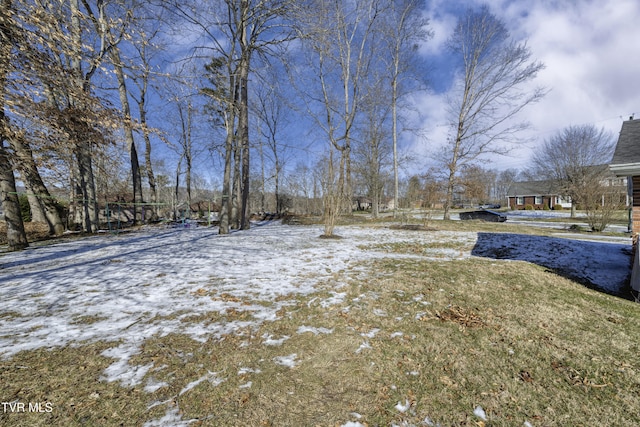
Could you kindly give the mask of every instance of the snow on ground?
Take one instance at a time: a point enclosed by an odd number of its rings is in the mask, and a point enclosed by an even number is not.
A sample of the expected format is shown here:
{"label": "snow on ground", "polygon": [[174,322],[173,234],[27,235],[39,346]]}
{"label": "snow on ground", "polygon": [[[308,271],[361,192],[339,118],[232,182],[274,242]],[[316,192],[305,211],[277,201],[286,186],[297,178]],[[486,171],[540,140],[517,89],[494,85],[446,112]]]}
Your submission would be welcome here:
{"label": "snow on ground", "polygon": [[[459,259],[474,256],[528,261],[556,269],[570,270],[572,275],[614,293],[628,274],[630,243],[588,242],[557,237],[531,236],[507,233],[429,232],[398,231],[385,228],[343,227],[337,233],[346,238],[339,240],[318,239],[320,227],[284,226],[279,223],[271,223],[222,237],[212,228],[178,229],[150,229],[134,233],[93,237],[58,243],[0,256],[0,314],[0,356],[7,358],[19,351],[93,340],[115,341],[126,337],[121,345],[110,350],[108,355],[121,360],[125,370],[127,360],[143,340],[156,334],[165,335],[179,329],[202,342],[212,336],[222,336],[248,324],[240,322],[229,324],[191,324],[180,321],[185,317],[200,313],[238,308],[249,310],[258,321],[275,319],[276,312],[285,302],[274,302],[281,295],[312,293],[318,283],[331,279],[333,273],[353,267],[363,260],[375,257],[421,257],[427,260]],[[423,256],[396,254],[382,251],[386,244],[404,241],[422,242],[431,246]],[[345,294],[340,292],[340,284],[336,283],[331,297],[318,303],[327,306],[341,301]],[[436,241],[451,243],[453,239],[470,250],[464,250],[432,247]],[[214,290],[227,298],[199,298],[197,292]],[[129,383],[145,372],[118,373]],[[362,245],[374,245],[381,250],[362,249]],[[85,316],[92,317],[92,322],[81,322]],[[259,301],[273,301],[269,308]],[[159,319],[179,313],[174,319]],[[254,305],[245,306],[246,301],[255,301]]]}
{"label": "snow on ground", "polygon": [[[319,283],[331,284],[331,297],[317,303],[325,307],[341,302],[346,293],[340,291],[343,284],[335,282],[334,274],[345,269],[356,275],[359,262],[377,257],[417,257],[426,261],[462,259],[474,256],[528,261],[566,272],[572,277],[615,293],[629,273],[630,242],[587,242],[564,238],[531,236],[505,233],[443,232],[417,232],[353,226],[337,230],[344,240],[318,239],[323,230],[317,226],[285,226],[275,222],[254,227],[250,230],[221,236],[213,228],[151,228],[136,232],[70,240],[0,255],[0,357],[7,359],[22,350],[78,344],[85,341],[112,341],[115,345],[102,354],[115,360],[103,373],[103,380],[121,382],[125,387],[140,384],[153,365],[133,366],[128,362],[147,338],[177,332],[202,341],[236,332],[242,328],[275,319],[277,311],[288,303],[280,296],[313,293]],[[236,309],[251,311],[254,320],[214,323],[183,322],[184,318],[207,312],[223,312]],[[426,244],[424,254],[401,254],[385,251],[385,245],[407,241]],[[331,331],[302,324],[298,333],[331,333]],[[273,361],[295,367],[295,353]],[[264,336],[264,345],[279,345],[285,338]],[[154,390],[159,386],[149,379],[145,389]],[[215,373],[193,381],[216,380]],[[465,250],[450,249],[452,240]],[[202,292],[216,296],[221,298],[201,298]]]}
{"label": "snow on ground", "polygon": [[[179,329],[197,339],[204,341],[212,336],[221,336],[248,325],[247,323],[195,325],[185,326],[181,319],[194,314],[238,308],[251,311],[254,318],[262,321],[275,319],[276,312],[285,302],[274,302],[281,295],[312,293],[319,282],[329,280],[335,272],[350,269],[364,259],[392,254],[359,249],[359,245],[376,244],[407,240],[455,239],[471,243],[475,237],[472,233],[446,234],[439,235],[353,227],[341,229],[342,240],[318,239],[322,231],[319,227],[289,227],[274,223],[226,236],[219,236],[216,229],[206,228],[184,229],[156,229],[117,235],[105,235],[63,242],[1,255],[0,260],[0,293],[2,300],[0,326],[0,356],[7,358],[18,351],[92,340],[114,341],[126,337],[125,342],[110,352],[109,356],[124,360],[145,339],[156,334],[165,335]],[[467,257],[471,254],[447,249],[433,252],[429,258],[440,259]],[[337,283],[331,297],[318,303],[324,306],[339,303],[345,295]],[[198,292],[212,290],[227,298],[197,298]],[[267,307],[259,301],[273,301],[273,306]],[[80,320],[87,316],[93,319],[87,323]],[[157,319],[177,314],[175,319]],[[247,301],[255,301],[254,305],[245,306]]]}

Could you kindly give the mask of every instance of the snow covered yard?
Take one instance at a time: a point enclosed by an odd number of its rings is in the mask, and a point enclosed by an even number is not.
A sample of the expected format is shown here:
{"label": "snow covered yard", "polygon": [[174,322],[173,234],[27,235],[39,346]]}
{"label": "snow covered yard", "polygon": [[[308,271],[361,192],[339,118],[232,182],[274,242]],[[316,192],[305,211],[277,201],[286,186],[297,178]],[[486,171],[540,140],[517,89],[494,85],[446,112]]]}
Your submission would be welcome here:
{"label": "snow covered yard", "polygon": [[[134,362],[155,341],[178,333],[200,344],[239,337],[239,346],[250,346],[256,338],[264,346],[278,348],[296,336],[315,336],[318,340],[334,333],[334,328],[316,324],[293,324],[294,333],[253,336],[254,332],[273,322],[280,321],[304,299],[306,306],[333,315],[350,316],[352,308],[368,298],[377,299],[370,294],[351,296],[353,284],[388,280],[393,275],[387,271],[371,269],[375,263],[422,263],[424,269],[450,262],[473,262],[476,257],[484,263],[497,259],[522,260],[534,263],[615,293],[628,273],[628,243],[582,242],[572,240],[516,234],[441,231],[423,232],[391,230],[384,227],[341,227],[337,233],[345,238],[338,240],[319,240],[320,228],[312,226],[284,226],[278,223],[270,223],[228,236],[219,236],[216,229],[149,229],[127,234],[98,236],[48,245],[0,256],[0,355],[7,364],[23,351],[85,346],[90,343],[107,343],[100,354],[110,361],[98,380],[128,388],[136,387],[150,394],[172,385],[156,378],[164,368],[152,358],[141,363]],[[149,396],[148,409],[163,407],[166,414],[146,425],[187,425],[173,400],[155,401]],[[179,386],[178,396],[188,395],[204,383],[214,387],[229,379],[208,367],[204,373]],[[351,354],[366,353],[380,330],[370,325],[358,333],[362,338]],[[295,369],[302,357],[298,352],[271,357],[272,365]],[[375,307],[368,315],[374,319],[387,317],[387,307]],[[410,399],[396,402],[399,416],[408,411],[412,404]],[[431,304],[418,292],[411,300],[421,308]],[[242,377],[259,374],[259,368],[243,367]],[[390,331],[389,339],[403,339],[405,331]],[[353,409],[352,425],[358,425],[357,407]],[[410,316],[418,320],[428,315],[419,311]],[[251,390],[252,382],[246,381],[238,387]],[[13,401],[13,396],[2,396],[2,401]],[[434,291],[447,292],[434,283]]]}
{"label": "snow covered yard", "polygon": [[[1,330],[7,332],[0,337],[0,355],[6,358],[20,351],[95,339],[115,341],[125,338],[123,357],[146,337],[173,332],[182,325],[180,316],[171,321],[153,322],[154,318],[179,313],[183,316],[242,308],[250,311],[256,320],[272,320],[282,305],[276,299],[291,294],[307,294],[315,291],[315,285],[335,272],[350,269],[364,259],[388,254],[360,250],[357,246],[372,243],[401,241],[407,237],[387,229],[341,228],[342,240],[321,240],[317,238],[321,231],[318,227],[290,227],[271,224],[228,236],[219,236],[216,229],[201,228],[187,229],[174,228],[86,238],[5,254],[0,259],[0,276],[3,313],[13,313],[2,319]],[[197,340],[227,334],[240,325],[213,324],[208,326],[192,325],[186,331]],[[431,255],[440,258],[469,257],[470,253],[436,251]],[[203,289],[228,296],[220,299],[199,298],[197,293]],[[461,233],[454,238],[471,244],[476,236]],[[433,241],[434,235],[413,235],[411,239]],[[93,319],[89,325],[77,321],[85,316]],[[440,238],[451,239],[453,235],[448,233]],[[265,301],[273,302],[273,306],[259,303]]]}

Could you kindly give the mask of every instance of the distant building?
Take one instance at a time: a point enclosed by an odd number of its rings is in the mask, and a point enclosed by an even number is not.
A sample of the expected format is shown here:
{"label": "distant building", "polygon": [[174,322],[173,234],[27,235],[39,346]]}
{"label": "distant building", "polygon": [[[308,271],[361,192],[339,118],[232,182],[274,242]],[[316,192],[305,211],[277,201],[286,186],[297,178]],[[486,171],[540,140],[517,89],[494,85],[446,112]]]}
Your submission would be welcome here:
{"label": "distant building", "polygon": [[537,210],[544,209],[557,209],[558,205],[564,208],[571,208],[571,198],[561,195],[560,186],[557,181],[549,180],[542,180],[540,181],[530,181],[516,182],[511,185],[507,192],[507,200],[509,208],[515,210],[522,210],[528,205]]}
{"label": "distant building", "polygon": [[[542,180],[538,181],[530,181],[516,182],[511,185],[507,192],[508,205],[512,210],[525,209],[528,205],[537,210],[542,209],[556,209],[560,207],[568,209],[572,208],[572,201],[570,197],[565,195],[560,181],[554,180]],[[624,197],[627,181],[626,177],[620,177],[611,172],[608,165],[596,165],[585,167],[589,169],[589,173],[595,173],[601,176],[600,184],[604,187],[603,202],[608,197]],[[626,205],[630,204],[628,198],[626,202]]]}

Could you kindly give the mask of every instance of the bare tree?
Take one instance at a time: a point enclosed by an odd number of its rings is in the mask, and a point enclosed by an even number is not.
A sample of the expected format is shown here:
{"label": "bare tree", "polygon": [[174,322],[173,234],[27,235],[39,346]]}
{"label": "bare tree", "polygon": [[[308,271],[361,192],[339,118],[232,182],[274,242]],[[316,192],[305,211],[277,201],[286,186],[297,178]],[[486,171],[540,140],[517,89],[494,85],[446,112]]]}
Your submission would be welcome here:
{"label": "bare tree", "polygon": [[520,174],[517,170],[513,169],[506,169],[498,174],[496,181],[495,195],[496,199],[500,200],[501,204],[507,201],[507,197],[508,191],[510,187],[518,178]]}
{"label": "bare tree", "polygon": [[[249,77],[252,70],[252,61],[256,55],[268,55],[273,47],[290,39],[290,31],[285,24],[284,20],[294,0],[282,0],[266,2],[261,0],[213,0],[205,4],[212,9],[205,7],[198,1],[193,9],[179,2],[171,4],[171,9],[181,17],[202,30],[210,42],[210,46],[213,51],[213,60],[221,62],[216,67],[216,87],[210,94],[224,95],[216,100],[225,104],[227,139],[225,145],[225,167],[221,208],[220,233],[228,233],[229,213],[229,206],[234,200],[239,200],[239,224],[241,229],[249,229],[249,215],[248,208],[250,185],[249,102]],[[238,176],[231,177],[231,156],[240,167],[235,168]],[[230,189],[233,181],[237,190],[234,194]]]}
{"label": "bare tree", "polygon": [[254,110],[256,116],[259,121],[258,130],[262,141],[265,141],[269,149],[269,156],[273,164],[273,170],[274,188],[276,203],[276,213],[280,215],[283,211],[281,191],[282,172],[285,164],[285,155],[286,145],[280,140],[282,130],[288,123],[285,109],[286,105],[281,97],[279,89],[275,80],[276,76],[272,75],[263,80],[261,87],[255,91],[256,98]]}
{"label": "bare tree", "polygon": [[[147,118],[147,100],[149,96],[149,87],[151,72],[151,66],[148,52],[149,50],[148,43],[143,43],[137,47],[140,63],[139,68],[140,72],[132,78],[138,87],[139,95],[132,95],[137,103],[141,131],[145,145],[145,151],[144,155],[145,161],[145,168],[150,191],[150,201],[153,206],[151,220],[157,219],[159,215],[159,198],[156,180],[154,173],[151,157],[152,146],[150,137],[152,133]],[[147,39],[152,39],[152,36]]]}
{"label": "bare tree", "polygon": [[112,47],[110,52],[118,84],[118,92],[122,110],[125,140],[129,148],[130,163],[131,169],[133,197],[133,212],[134,224],[138,224],[141,220],[141,203],[143,203],[142,185],[142,181],[134,133],[135,126],[129,101],[129,91],[127,87],[125,73],[124,69],[125,65],[121,58],[120,49],[115,39],[118,36],[109,31],[108,36]]}
{"label": "bare tree", "polygon": [[519,44],[512,40],[503,22],[491,13],[486,5],[476,11],[470,9],[459,19],[453,35],[448,41],[448,47],[460,62],[462,70],[456,78],[454,94],[449,99],[449,114],[451,118],[452,134],[442,153],[442,160],[448,169],[448,183],[443,217],[448,220],[458,173],[462,165],[474,163],[486,153],[505,154],[510,148],[504,143],[512,143],[517,140],[518,133],[527,127],[526,123],[515,121],[517,115],[527,106],[540,100],[547,92],[542,88],[536,88],[531,91],[524,90],[522,85],[533,79],[543,67],[542,63],[531,61],[531,52],[526,44]]}
{"label": "bare tree", "polygon": [[[353,2],[315,0],[304,4],[299,11],[299,35],[308,48],[312,65],[316,72],[317,94],[308,89],[304,90],[314,112],[313,119],[329,140],[328,168],[323,168],[328,174],[323,181],[323,191],[325,214],[324,236],[331,237],[335,226],[335,220],[341,211],[350,209],[352,192],[351,172],[351,155],[354,127],[365,91],[364,86],[368,71],[375,56],[374,39],[377,24],[381,15],[382,3],[378,0],[372,0]],[[339,156],[338,160],[334,160],[334,153]]]}
{"label": "bare tree", "polygon": [[232,216],[232,198],[233,194],[232,181],[232,159],[235,152],[236,140],[237,105],[236,100],[237,95],[232,55],[213,58],[210,63],[205,65],[208,80],[211,86],[200,89],[209,99],[207,107],[210,113],[210,119],[214,124],[223,125],[225,132],[225,139],[223,151],[224,155],[224,162],[223,183],[219,222],[219,234],[229,234],[231,226],[236,220]]}
{"label": "bare tree", "polygon": [[192,200],[192,193],[191,189],[192,179],[193,160],[194,148],[193,133],[195,109],[192,103],[187,99],[186,105],[180,102],[177,102],[178,115],[180,120],[180,126],[181,132],[179,140],[182,151],[182,157],[185,162],[185,181],[187,197],[187,206],[190,207]]}
{"label": "bare tree", "polygon": [[[392,154],[392,147],[388,144],[389,134],[389,125],[390,103],[388,97],[384,95],[387,91],[378,86],[370,87],[370,93],[362,105],[363,118],[360,131],[361,140],[357,141],[354,147],[354,160],[356,164],[354,171],[355,175],[359,177],[367,192],[368,196],[371,200],[371,211],[373,217],[378,217],[386,183],[388,177]],[[394,156],[394,167],[397,163]]]}
{"label": "bare tree", "polygon": [[477,165],[466,165],[462,168],[459,183],[463,190],[465,200],[473,204],[488,203],[491,199],[496,175],[495,171],[487,170]]}
{"label": "bare tree", "polygon": [[[11,157],[12,164],[20,173],[28,192],[29,203],[33,207],[34,219],[48,224],[51,235],[61,234],[65,229],[57,210],[56,204],[46,188],[38,169],[28,137],[34,134],[25,129],[35,129],[46,134],[47,122],[34,125],[42,114],[41,102],[42,88],[39,84],[45,76],[57,75],[60,70],[52,61],[50,56],[40,50],[43,37],[41,33],[46,33],[47,20],[42,20],[38,13],[33,13],[33,5],[8,0],[3,2],[0,14],[0,44],[2,48],[0,55],[0,89],[2,108],[0,123],[3,144],[5,140],[9,143],[11,150],[6,150],[4,154]],[[60,41],[60,36],[48,34],[47,40],[51,45]]]}
{"label": "bare tree", "polygon": [[[569,126],[547,140],[533,156],[533,172],[539,177],[558,181],[565,196],[570,196],[572,203],[572,216],[575,216],[575,211],[578,205],[587,210],[593,210],[602,205],[602,195],[608,192],[603,185],[608,169],[603,166],[611,160],[615,146],[615,137],[603,128],[599,129],[592,125],[579,125]],[[607,198],[612,202],[614,198]]]}
{"label": "bare tree", "polygon": [[613,183],[607,179],[608,169],[608,165],[601,165],[600,168],[604,170],[599,180],[593,180],[592,185],[586,186],[585,191],[582,196],[582,207],[586,213],[587,223],[590,229],[597,232],[604,231],[613,221],[616,214],[625,209],[627,187],[622,185],[612,185]]}
{"label": "bare tree", "polygon": [[392,119],[393,165],[394,185],[394,217],[398,206],[399,189],[398,154],[398,106],[400,98],[407,93],[409,85],[406,85],[411,73],[419,43],[424,42],[433,36],[432,32],[428,30],[429,20],[423,16],[422,11],[424,4],[424,0],[402,0],[390,2],[383,19],[385,27],[384,31],[386,35],[385,40],[389,54],[389,62],[388,66],[390,74]]}
{"label": "bare tree", "polygon": [[10,250],[17,250],[25,248],[28,244],[21,215],[15,184],[15,179],[11,162],[4,144],[8,130],[7,119],[4,111],[5,107],[7,86],[7,77],[10,71],[11,57],[15,42],[14,29],[11,24],[14,11],[10,0],[2,0],[0,11],[0,199],[5,215],[4,219],[7,225],[7,242]]}

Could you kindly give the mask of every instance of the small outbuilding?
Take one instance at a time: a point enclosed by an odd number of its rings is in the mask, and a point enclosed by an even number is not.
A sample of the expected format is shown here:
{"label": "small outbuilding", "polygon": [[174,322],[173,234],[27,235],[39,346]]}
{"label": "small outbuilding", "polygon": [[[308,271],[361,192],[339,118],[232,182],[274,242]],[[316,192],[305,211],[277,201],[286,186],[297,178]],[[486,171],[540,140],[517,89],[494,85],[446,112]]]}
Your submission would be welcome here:
{"label": "small outbuilding", "polygon": [[638,237],[640,234],[640,119],[634,119],[632,117],[627,121],[623,122],[614,154],[610,167],[611,172],[619,177],[627,177],[627,185],[628,191],[631,201],[631,207],[630,218],[634,249],[634,260],[631,281],[631,287],[635,291],[636,301],[640,292],[640,252],[638,249]]}

